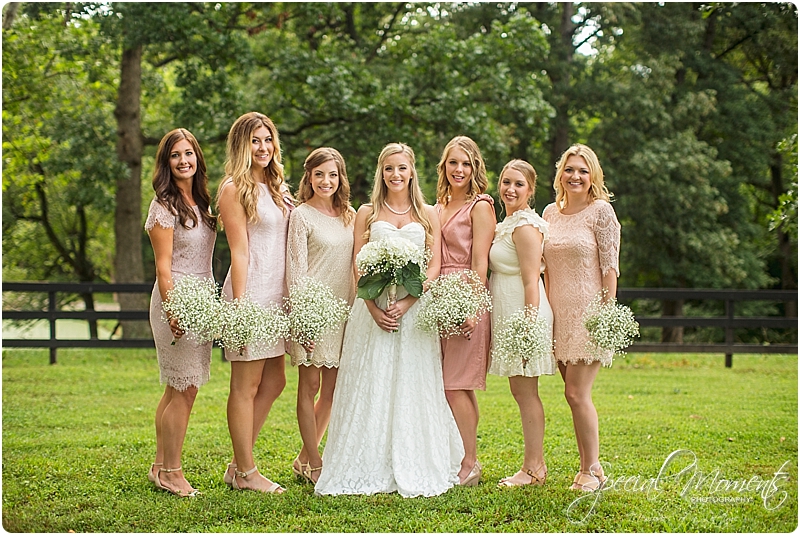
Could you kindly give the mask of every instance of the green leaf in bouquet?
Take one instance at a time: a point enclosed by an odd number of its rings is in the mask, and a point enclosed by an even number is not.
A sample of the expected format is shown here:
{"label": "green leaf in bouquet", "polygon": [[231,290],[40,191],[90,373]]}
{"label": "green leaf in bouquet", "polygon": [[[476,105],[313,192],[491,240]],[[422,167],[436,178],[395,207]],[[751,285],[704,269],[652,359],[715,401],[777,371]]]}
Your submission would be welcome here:
{"label": "green leaf in bouquet", "polygon": [[419,276],[402,281],[402,284],[405,288],[407,292],[411,295],[415,297],[419,297],[422,295],[423,287],[422,281]]}
{"label": "green leaf in bouquet", "polygon": [[408,263],[401,269],[400,277],[405,280],[409,280],[415,278],[420,278],[420,266],[415,263]]}
{"label": "green leaf in bouquet", "polygon": [[374,274],[362,276],[358,282],[358,297],[367,300],[374,300],[379,296],[390,281],[388,275],[383,273],[374,273]]}

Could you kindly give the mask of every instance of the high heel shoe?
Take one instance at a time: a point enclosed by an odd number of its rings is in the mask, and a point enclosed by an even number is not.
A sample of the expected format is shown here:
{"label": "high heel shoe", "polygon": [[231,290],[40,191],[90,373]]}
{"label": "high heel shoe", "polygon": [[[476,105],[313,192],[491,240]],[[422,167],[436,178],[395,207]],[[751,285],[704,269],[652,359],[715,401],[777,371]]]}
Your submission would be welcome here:
{"label": "high heel shoe", "polygon": [[163,466],[163,462],[161,463],[152,463],[147,475],[148,480],[155,485],[157,476],[155,470],[156,467],[160,467]]}
{"label": "high heel shoe", "polygon": [[585,492],[594,492],[602,488],[608,477],[601,473],[596,475],[593,471],[587,472],[579,471],[576,475],[570,488],[572,490],[579,490]]}
{"label": "high heel shoe", "polygon": [[[237,465],[229,462],[223,475],[223,481],[227,486],[232,487],[235,476]],[[231,469],[235,475],[231,476],[228,475]]]}
{"label": "high heel shoe", "polygon": [[[533,470],[527,469],[521,470],[512,476],[503,479],[498,483],[498,487],[512,487],[533,485],[536,486],[542,486],[545,484],[547,475],[547,469],[545,465],[544,465],[536,472],[531,471]],[[530,477],[530,481],[526,483],[518,483],[511,480],[521,474]],[[543,470],[544,474],[541,474],[542,468]]]}
{"label": "high heel shoe", "polygon": [[[255,466],[251,469],[243,472],[235,469],[235,475],[232,482],[232,489],[239,490],[258,490],[256,489],[240,488],[237,481],[237,477],[244,479],[253,474],[258,472],[257,466]],[[272,494],[280,494],[286,490],[275,482],[271,482],[271,486],[261,492]]]}
{"label": "high heel shoe", "polygon": [[303,469],[302,478],[313,485],[316,485],[316,481],[313,480],[312,475],[313,471],[321,471],[323,467],[321,466],[312,468],[309,462],[308,464],[303,465]]}
{"label": "high heel shoe", "polygon": [[304,479],[304,475],[306,464],[299,461],[299,456],[293,460],[291,467],[292,472],[296,477],[300,479]]}
{"label": "high heel shoe", "polygon": [[195,489],[187,493],[180,490],[165,486],[160,479],[160,475],[162,472],[167,473],[182,471],[182,467],[179,467],[170,469],[160,468],[156,472],[154,484],[157,488],[165,491],[182,498],[195,497],[201,493]]}
{"label": "high heel shoe", "polygon": [[460,486],[469,487],[477,486],[479,484],[482,474],[482,467],[478,461],[476,461],[472,469],[468,475],[460,485]]}

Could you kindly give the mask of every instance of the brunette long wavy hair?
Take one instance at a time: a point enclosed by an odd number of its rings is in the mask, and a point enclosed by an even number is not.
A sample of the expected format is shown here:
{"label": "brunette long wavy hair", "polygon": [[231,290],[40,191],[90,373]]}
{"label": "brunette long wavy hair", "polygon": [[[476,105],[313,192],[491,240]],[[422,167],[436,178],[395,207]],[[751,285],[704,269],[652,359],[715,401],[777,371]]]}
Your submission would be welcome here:
{"label": "brunette long wavy hair", "polygon": [[199,223],[196,213],[183,197],[180,190],[173,179],[170,163],[170,159],[173,147],[182,140],[186,140],[191,144],[196,156],[196,170],[192,183],[192,196],[198,207],[202,221],[212,230],[216,230],[216,219],[210,211],[211,197],[208,188],[207,168],[202,151],[194,135],[186,129],[178,128],[167,133],[161,140],[158,147],[155,160],[155,165],[152,182],[157,201],[174,214],[178,216],[179,222],[184,228],[193,228]]}
{"label": "brunette long wavy hair", "polygon": [[355,215],[350,203],[350,189],[345,162],[341,154],[336,149],[328,147],[322,147],[314,150],[307,157],[303,165],[304,173],[301,179],[296,196],[298,204],[308,201],[314,194],[311,182],[311,172],[324,163],[332,160],[336,164],[339,177],[339,186],[334,194],[332,201],[334,207],[340,211],[340,217],[345,226],[349,226],[354,219]]}

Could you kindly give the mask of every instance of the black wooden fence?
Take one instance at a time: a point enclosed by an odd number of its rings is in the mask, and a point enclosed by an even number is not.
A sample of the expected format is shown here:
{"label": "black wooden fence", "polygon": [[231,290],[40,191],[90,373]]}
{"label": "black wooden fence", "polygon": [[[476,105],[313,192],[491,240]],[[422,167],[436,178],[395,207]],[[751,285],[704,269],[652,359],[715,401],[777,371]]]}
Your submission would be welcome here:
{"label": "black wooden fence", "polygon": [[[797,303],[797,290],[727,290],[640,288],[622,288],[618,290],[619,301],[626,302],[641,299],[676,301],[684,300],[699,301],[716,300],[725,302],[725,315],[712,317],[670,316],[636,317],[641,327],[714,327],[725,329],[725,343],[660,343],[638,342],[628,348],[627,352],[692,352],[725,353],[725,366],[731,367],[733,353],[780,353],[797,354],[798,343],[760,344],[735,343],[734,328],[751,328],[793,329],[797,333],[797,319],[777,316],[755,317],[734,315],[736,302],[752,300],[791,303]],[[48,305],[45,310],[29,311],[3,310],[3,319],[20,320],[48,320],[50,335],[48,339],[10,339],[3,336],[2,347],[45,347],[50,349],[50,364],[56,363],[57,349],[61,347],[120,348],[154,347],[154,339],[56,339],[56,321],[60,319],[74,319],[88,321],[105,320],[149,320],[149,311],[104,311],[88,310],[76,311],[58,310],[57,293],[78,294],[115,293],[151,293],[153,285],[149,283],[114,284],[92,283],[33,283],[3,282],[2,292],[47,293]]]}
{"label": "black wooden fence", "polygon": [[641,327],[710,327],[723,328],[725,332],[725,343],[657,343],[637,342],[625,351],[632,352],[690,352],[725,353],[725,367],[732,367],[732,357],[734,353],[780,353],[795,354],[799,351],[797,343],[756,344],[735,343],[734,329],[745,328],[793,329],[796,334],[798,325],[796,317],[763,316],[765,317],[735,316],[735,303],[743,301],[768,301],[788,303],[797,303],[798,290],[735,290],[651,288],[620,288],[617,293],[618,299],[624,303],[638,299],[648,299],[664,301],[724,301],[725,315],[713,317],[677,316],[636,317]]}

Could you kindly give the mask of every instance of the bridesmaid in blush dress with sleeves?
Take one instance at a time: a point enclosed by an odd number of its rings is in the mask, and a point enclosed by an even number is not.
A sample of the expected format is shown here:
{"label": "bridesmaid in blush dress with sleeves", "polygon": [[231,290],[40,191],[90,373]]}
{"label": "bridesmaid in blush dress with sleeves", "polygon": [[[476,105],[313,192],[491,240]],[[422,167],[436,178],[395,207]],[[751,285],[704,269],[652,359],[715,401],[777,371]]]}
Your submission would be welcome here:
{"label": "bridesmaid in blush dress with sleeves", "polygon": [[582,315],[592,298],[603,290],[607,290],[606,299],[616,296],[619,259],[620,226],[610,202],[610,195],[604,184],[602,168],[595,153],[588,146],[577,144],[569,148],[558,160],[554,185],[557,200],[544,209],[543,218],[550,223],[550,238],[544,249],[546,290],[554,313],[555,356],[565,385],[565,396],[571,408],[580,458],[580,469],[570,487],[575,490],[594,491],[601,487],[606,479],[599,461],[599,439],[598,418],[591,394],[593,383],[601,365],[611,366],[611,354],[596,359],[585,350],[588,334],[582,322]]}
{"label": "bridesmaid in blush dress with sleeves", "polygon": [[[329,147],[322,147],[311,152],[304,162],[304,171],[297,194],[298,205],[290,216],[286,274],[287,287],[291,288],[305,277],[311,277],[325,284],[338,297],[352,305],[355,295],[355,284],[352,266],[354,211],[349,202],[350,190],[344,158],[337,150]],[[316,344],[312,343],[308,349],[295,342],[289,344],[292,365],[298,367],[297,416],[303,447],[292,464],[292,470],[295,475],[313,484],[319,477],[322,466],[319,446],[329,422],[345,327],[343,324],[337,331],[326,336]]]}
{"label": "bridesmaid in blush dress with sleeves", "polygon": [[[442,274],[465,270],[475,271],[483,283],[487,283],[489,256],[496,220],[492,198],[484,193],[488,185],[484,160],[477,144],[467,136],[456,136],[445,146],[437,169],[438,175],[436,208],[442,228]],[[464,444],[465,454],[459,473],[460,484],[466,486],[478,485],[482,472],[481,464],[477,461],[477,431],[479,412],[475,390],[485,390],[491,331],[489,312],[478,318],[469,318],[462,326],[462,336],[441,340],[444,384],[447,399],[457,424]]]}
{"label": "bridesmaid in blush dress with sleeves", "polygon": [[202,152],[194,136],[185,129],[175,129],[164,136],[157,150],[153,184],[156,195],[150,205],[145,226],[153,247],[156,266],[156,281],[151,295],[150,321],[156,347],[161,383],[167,385],[156,411],[156,457],[147,477],[158,488],[182,497],[194,496],[197,492],[184,477],[181,466],[181,453],[193,404],[199,388],[209,381],[212,343],[199,344],[184,338],[175,318],[166,323],[162,319],[163,312],[162,304],[175,282],[189,274],[202,278],[212,278],[212,257],[216,232],[216,220],[210,212],[210,195],[207,188],[206,167]]}

